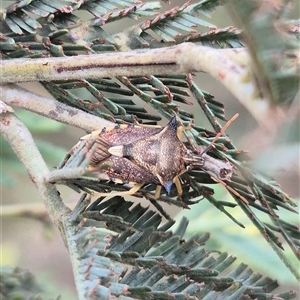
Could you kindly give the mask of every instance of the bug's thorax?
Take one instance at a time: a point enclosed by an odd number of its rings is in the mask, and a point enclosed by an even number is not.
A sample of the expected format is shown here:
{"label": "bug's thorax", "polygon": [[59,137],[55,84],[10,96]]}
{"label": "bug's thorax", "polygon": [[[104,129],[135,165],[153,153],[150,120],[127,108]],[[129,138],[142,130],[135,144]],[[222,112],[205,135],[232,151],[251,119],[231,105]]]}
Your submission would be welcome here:
{"label": "bug's thorax", "polygon": [[181,174],[186,170],[183,158],[185,156],[187,149],[177,136],[177,127],[176,120],[174,117],[165,128],[156,134],[143,139],[138,140],[132,143],[119,146],[112,147],[108,150],[111,154],[129,159],[135,164],[149,171],[157,176],[161,184],[168,190],[171,188],[174,178]]}

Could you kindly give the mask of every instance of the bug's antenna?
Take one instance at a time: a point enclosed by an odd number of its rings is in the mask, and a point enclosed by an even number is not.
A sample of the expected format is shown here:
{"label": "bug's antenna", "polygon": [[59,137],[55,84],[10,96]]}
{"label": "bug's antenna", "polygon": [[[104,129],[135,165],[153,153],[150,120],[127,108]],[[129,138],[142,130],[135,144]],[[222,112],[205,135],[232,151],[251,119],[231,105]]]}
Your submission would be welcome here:
{"label": "bug's antenna", "polygon": [[213,145],[218,138],[223,135],[223,134],[226,130],[231,124],[234,120],[236,120],[239,115],[237,112],[233,117],[230,118],[232,119],[229,119],[222,129],[217,134],[212,141],[200,155],[200,156],[204,154],[210,149],[214,146]]}

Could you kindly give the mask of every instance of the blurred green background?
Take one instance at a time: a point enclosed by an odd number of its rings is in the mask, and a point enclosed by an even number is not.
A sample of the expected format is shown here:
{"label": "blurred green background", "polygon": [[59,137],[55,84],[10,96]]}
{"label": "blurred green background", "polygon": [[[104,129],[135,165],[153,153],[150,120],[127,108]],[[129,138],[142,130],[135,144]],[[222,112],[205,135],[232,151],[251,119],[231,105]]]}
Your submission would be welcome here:
{"label": "blurred green background", "polygon": [[[1,264],[29,269],[52,297],[61,295],[63,299],[76,299],[76,293],[68,254],[57,231],[51,225],[29,218],[4,217],[1,221],[2,232],[1,243]],[[281,185],[283,190],[295,198],[299,200],[299,124],[289,124],[281,129],[283,133],[273,140],[268,138],[253,118],[236,99],[215,80],[204,74],[197,74],[196,78],[200,88],[209,92],[226,105],[226,116],[229,118],[237,112],[241,115],[230,127],[227,132],[238,148],[248,150],[250,154],[257,162],[257,167],[270,171]],[[296,281],[255,228],[237,207],[229,212],[247,227],[243,230],[206,201],[202,201],[190,210],[182,210],[168,206],[164,206],[167,211],[178,219],[185,215],[190,221],[187,234],[210,232],[212,237],[207,245],[207,249],[218,249],[237,256],[239,263],[243,262],[250,265],[255,270],[278,280],[281,285],[280,290],[299,289]],[[65,154],[78,140],[85,133],[78,129],[72,128],[22,110],[15,109],[18,117],[27,125],[34,137],[50,169],[54,168],[58,164]],[[2,188],[1,197],[2,205],[23,204],[34,204],[39,205],[41,201],[33,184],[28,177],[24,168],[18,161],[7,143],[1,139],[1,184]],[[222,28],[233,24],[224,9],[219,8],[213,15],[211,22]],[[74,206],[79,197],[77,193],[60,185],[59,189],[65,202]],[[191,107],[183,107],[195,113],[196,123],[204,127],[209,124],[205,120],[199,108]],[[22,86],[43,95],[50,96],[39,84],[23,84]],[[228,193],[220,186],[216,191],[216,198],[225,201],[230,201]],[[120,28],[124,28],[134,21],[130,20],[127,25],[119,27],[118,21],[103,28],[109,32],[117,32]],[[299,215],[286,213],[280,215],[286,218],[288,222],[299,224]],[[180,1],[172,1],[172,7],[181,3]],[[142,200],[142,205],[149,205],[146,200]]]}

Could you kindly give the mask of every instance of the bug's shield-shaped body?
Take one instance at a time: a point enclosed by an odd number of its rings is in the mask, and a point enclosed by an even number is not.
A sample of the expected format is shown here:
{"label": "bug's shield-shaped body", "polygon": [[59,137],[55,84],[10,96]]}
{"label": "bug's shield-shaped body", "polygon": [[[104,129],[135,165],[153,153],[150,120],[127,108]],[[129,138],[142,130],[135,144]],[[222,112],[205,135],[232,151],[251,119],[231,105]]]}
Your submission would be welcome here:
{"label": "bug's shield-shaped body", "polygon": [[165,187],[166,190],[169,194],[171,189],[174,179],[181,174],[186,171],[184,159],[187,152],[187,150],[183,143],[180,141],[177,135],[177,125],[176,118],[173,118],[167,125],[167,126],[161,129],[156,133],[138,140],[132,142],[128,144],[112,147],[108,151],[113,155],[122,157],[129,160],[141,168],[146,170],[151,173],[156,175],[161,185]]}
{"label": "bug's shield-shaped body", "polygon": [[[136,165],[131,161],[129,159],[113,155],[108,151],[112,146],[117,146],[129,143],[133,140],[137,139],[141,139],[147,136],[155,134],[158,128],[142,128],[135,126],[129,126],[127,127],[116,127],[112,129],[105,129],[100,132],[98,131],[92,133],[92,139],[96,138],[96,147],[87,170],[91,172],[97,172],[101,169],[101,173],[105,173],[107,175],[107,179],[120,183],[150,183],[159,184],[159,180],[155,175],[144,169]],[[109,164],[111,167],[104,169],[100,168],[105,164]],[[86,137],[90,138],[90,135]]]}
{"label": "bug's shield-shaped body", "polygon": [[[177,136],[177,122],[175,117],[163,128],[144,127],[128,125],[96,131],[89,135],[82,138],[87,143],[94,141],[96,144],[95,151],[86,170],[95,173],[99,172],[106,174],[107,179],[121,183],[159,184],[164,186],[169,195],[173,182],[175,182],[177,187],[181,188],[179,183],[178,176],[185,172],[188,168],[207,169],[212,170],[214,165],[221,162],[221,168],[217,167],[215,172],[218,178],[222,180],[230,179],[232,172],[232,167],[229,163],[218,160],[211,157],[203,158],[201,154],[197,154],[186,148],[184,144]],[[221,169],[226,170],[224,179],[222,178]],[[105,164],[110,164],[109,168],[101,168]]]}

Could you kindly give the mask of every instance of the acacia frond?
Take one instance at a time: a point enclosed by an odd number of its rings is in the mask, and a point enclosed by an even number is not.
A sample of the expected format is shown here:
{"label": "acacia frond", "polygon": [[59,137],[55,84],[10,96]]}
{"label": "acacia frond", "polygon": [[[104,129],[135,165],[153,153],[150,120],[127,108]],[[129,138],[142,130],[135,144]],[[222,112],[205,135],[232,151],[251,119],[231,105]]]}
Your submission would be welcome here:
{"label": "acacia frond", "polygon": [[[216,141],[214,147],[208,152],[211,156],[230,161],[237,168],[230,182],[226,182],[225,186],[236,202],[259,230],[262,235],[279,254],[284,256],[280,239],[277,233],[279,227],[285,239],[288,243],[298,258],[299,242],[299,236],[290,238],[290,230],[288,226],[281,226],[277,216],[282,208],[297,213],[295,209],[296,203],[274,183],[272,178],[266,177],[251,168],[250,159],[243,151],[237,149],[228,137],[224,136]],[[182,123],[186,125],[191,124],[191,130],[186,130],[185,134],[188,139],[187,147],[194,149],[205,149],[213,139],[216,133],[195,125],[193,114],[186,112],[180,108],[181,103],[189,103],[185,97],[193,95],[209,121],[217,133],[223,128],[217,119],[225,120],[224,107],[209,94],[200,90],[193,81],[191,76],[161,77],[148,76],[140,78],[120,78],[121,82],[135,94],[165,117],[170,118],[175,114]],[[183,192],[182,201],[173,199],[178,194],[174,186],[169,197],[164,191],[157,200],[182,207],[186,207],[205,198],[240,226],[244,226],[227,211],[226,207],[236,206],[232,203],[220,202],[215,199],[213,189],[204,187],[205,183],[215,184],[214,180],[204,171],[192,170],[181,176]],[[71,179],[64,178],[63,182],[74,185],[85,191],[92,190],[97,192],[117,190],[125,191],[130,188],[126,186],[103,181],[99,182],[96,174],[85,174],[85,178]],[[59,166],[62,171],[71,168],[85,167],[88,162],[86,158],[86,148],[82,146]],[[126,112],[128,108],[140,121],[155,121],[157,117],[145,113],[144,108],[137,106],[134,102],[128,103],[124,106],[121,99],[118,103]],[[254,210],[258,210],[267,214],[275,225],[262,223]],[[155,185],[149,185],[140,189],[138,194],[147,198],[150,192],[155,190]],[[133,122],[137,121],[129,114],[125,114],[126,121]],[[124,118],[118,119],[116,114],[116,120],[120,122]]]}
{"label": "acacia frond", "polygon": [[[161,214],[169,219],[165,225],[160,225],[162,216],[138,205],[130,209],[132,203],[116,196],[105,202],[100,199],[88,206],[86,198],[82,198],[71,216],[64,216],[65,234],[72,260],[80,299],[111,294],[120,295],[130,293],[129,297],[179,299],[190,296],[202,299],[214,298],[216,294],[222,299],[272,298],[271,292],[277,285],[275,281],[261,276],[243,265],[228,274],[227,268],[235,259],[224,253],[214,255],[198,245],[207,241],[207,235],[195,236],[187,241],[182,240],[187,221],[182,221],[181,233],[168,231],[173,222],[160,206],[159,201],[186,208],[204,199],[208,201],[242,228],[242,223],[227,211],[228,206],[240,208],[257,228],[265,239],[296,277],[300,276],[283,252],[281,238],[285,241],[299,261],[300,237],[298,228],[280,218],[282,210],[295,213],[296,202],[283,191],[274,180],[252,168],[250,159],[243,150],[239,150],[228,136],[223,133],[205,155],[228,161],[236,168],[230,182],[222,182],[236,202],[228,202],[217,199],[213,188],[217,183],[214,177],[202,170],[190,170],[181,176],[183,193],[179,202],[177,191],[174,187],[168,196],[164,190],[156,201],[151,200]],[[60,57],[116,51],[127,49],[162,47],[186,41],[198,42],[218,48],[231,48],[244,46],[240,31],[232,27],[220,29],[200,18],[222,3],[216,0],[203,0],[193,4],[189,1],[183,5],[158,14],[159,2],[138,3],[134,0],[120,1],[115,0],[62,2],[58,0],[20,1],[10,6],[2,16],[3,32],[0,36],[0,49],[3,59],[44,57],[51,56]],[[190,125],[190,130],[184,130],[186,147],[202,153],[222,129],[221,121],[227,121],[223,103],[202,89],[194,82],[191,74],[168,76],[161,74],[150,74],[146,76],[106,78],[43,82],[43,86],[59,101],[92,114],[120,124],[127,123],[157,124],[163,117],[169,120],[174,114],[183,125]],[[278,19],[283,22],[283,27],[270,26],[275,22],[274,15],[258,9],[259,1],[240,1],[231,4],[236,18],[246,22],[244,33],[254,64],[254,72],[263,90],[274,103],[288,104],[296,93],[298,86],[297,64],[291,66],[289,56],[295,57],[298,28],[294,22],[288,23],[279,12]],[[88,165],[87,150],[84,144],[73,153],[69,153],[55,171],[62,179],[58,182],[68,185],[76,190],[104,192],[129,190],[130,186],[108,182],[96,174],[87,174],[84,168]],[[126,17],[136,19],[144,16],[148,19],[132,27],[122,29],[119,34],[124,34],[126,42],[121,45],[116,36],[108,33],[101,27],[106,23],[119,20]],[[187,105],[197,104],[202,110],[212,129],[206,129],[195,123],[194,114],[186,110]],[[145,185],[134,196],[147,198],[154,193],[156,185]],[[80,9],[92,13],[93,19],[84,21],[72,12]],[[293,292],[274,296],[288,299],[294,297]],[[260,211],[272,221],[266,222],[260,218]],[[124,264],[134,268],[123,273]],[[64,175],[72,171],[72,178]],[[225,270],[226,276],[218,275]],[[74,172],[81,169],[81,175]]]}
{"label": "acacia frond", "polygon": [[[82,20],[72,13],[78,10],[83,10],[87,11],[97,18],[98,25],[103,25],[108,22],[116,19],[120,19],[124,17],[128,17],[136,19],[143,15],[150,17],[154,15],[156,10],[160,8],[159,2],[145,3],[134,0],[127,0],[126,2],[122,2],[110,0],[104,1],[50,1],[44,0],[42,1],[32,0],[30,1],[22,1],[17,4],[13,4],[7,7],[2,15],[3,24],[4,24],[13,32],[17,34],[35,34],[37,30],[42,28],[48,24],[50,30],[55,31],[59,29],[66,29],[72,27]],[[32,16],[41,17],[40,21]]]}
{"label": "acacia frond", "polygon": [[268,96],[270,102],[275,104],[288,105],[293,101],[299,89],[299,50],[299,35],[300,29],[298,20],[292,21],[288,18],[288,14],[292,12],[293,5],[284,1],[268,1],[265,3],[260,3],[256,1],[229,1],[230,5],[228,6],[232,14],[234,19],[243,31],[243,37],[252,56],[253,70],[256,80],[264,95]]}
{"label": "acacia frond", "polygon": [[41,293],[42,289],[35,280],[34,276],[28,271],[20,268],[13,268],[9,267],[1,266],[0,271],[0,278],[1,286],[0,295],[1,299],[11,299],[15,298],[23,299],[24,295],[29,298],[33,300],[42,300]]}
{"label": "acacia frond", "polygon": [[182,219],[178,231],[172,231],[172,220],[161,226],[161,217],[157,214],[139,204],[135,205],[118,196],[104,202],[102,197],[90,205],[88,199],[84,195],[69,217],[64,219],[66,237],[74,270],[79,299],[94,299],[125,296],[129,299],[206,299],[217,296],[221,299],[241,299],[268,298],[277,297],[283,299],[291,299],[295,297],[295,292],[291,291],[275,295],[270,294],[278,285],[276,281],[252,271],[247,265],[242,264],[230,271],[228,270],[236,258],[217,251],[206,250],[204,246],[209,237],[207,233],[197,234],[184,241],[184,233],[188,223],[187,219]]}

